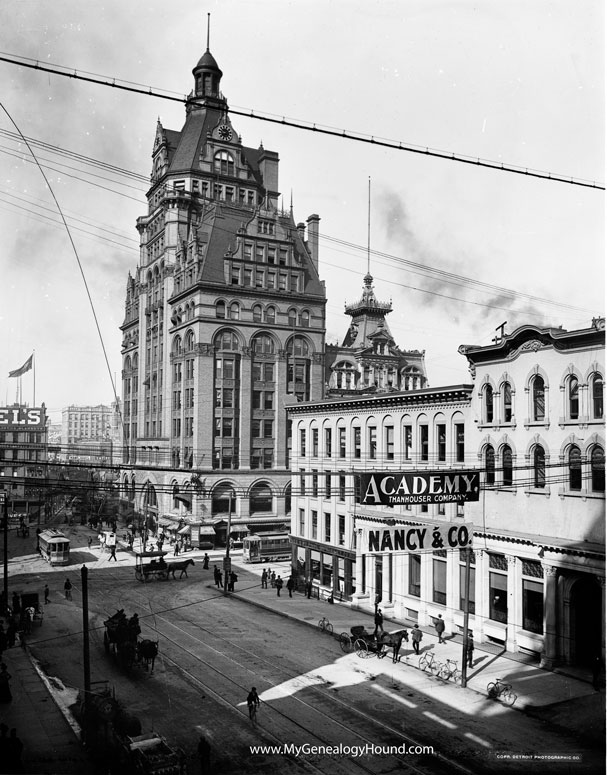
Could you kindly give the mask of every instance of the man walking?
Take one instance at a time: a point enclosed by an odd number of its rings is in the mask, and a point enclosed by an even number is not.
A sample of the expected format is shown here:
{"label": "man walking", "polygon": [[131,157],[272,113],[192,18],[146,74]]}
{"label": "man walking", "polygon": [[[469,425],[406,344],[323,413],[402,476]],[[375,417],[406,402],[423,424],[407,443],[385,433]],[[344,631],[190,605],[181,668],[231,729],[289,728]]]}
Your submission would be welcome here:
{"label": "man walking", "polygon": [[261,588],[263,589],[267,589],[268,585],[268,576],[267,571],[264,567],[261,577]]}
{"label": "man walking", "polygon": [[373,634],[374,638],[380,636],[383,632],[383,614],[380,608],[377,608],[374,618],[375,628]]}
{"label": "man walking", "polygon": [[72,586],[71,581],[67,577],[64,584],[64,588],[65,598],[68,600],[72,600]]}
{"label": "man walking", "polygon": [[49,597],[50,593],[50,591],[48,585],[49,584],[45,584],[44,589],[44,601],[47,605],[50,601]]}
{"label": "man walking", "polygon": [[281,575],[278,575],[275,580],[275,586],[277,590],[277,596],[280,596],[280,592],[282,588],[283,584],[283,582],[280,576]]}
{"label": "man walking", "polygon": [[294,588],[294,581],[292,575],[291,575],[288,580],[286,585],[289,593],[289,597],[292,598],[292,592]]}
{"label": "man walking", "polygon": [[116,547],[113,543],[110,547],[110,556],[108,560],[108,562],[112,560],[112,559],[116,562],[117,562],[116,551]]}
{"label": "man walking", "polygon": [[413,645],[414,650],[417,655],[419,655],[420,642],[421,642],[423,635],[422,631],[419,628],[417,624],[412,627],[411,633],[411,637]]}
{"label": "man walking", "polygon": [[434,625],[438,638],[438,643],[441,644],[445,642],[443,636],[445,629],[445,624],[441,614],[438,614],[438,618],[436,620]]}
{"label": "man walking", "polygon": [[465,655],[468,667],[473,668],[473,660],[474,646],[473,635],[470,630],[466,642],[465,651]]}

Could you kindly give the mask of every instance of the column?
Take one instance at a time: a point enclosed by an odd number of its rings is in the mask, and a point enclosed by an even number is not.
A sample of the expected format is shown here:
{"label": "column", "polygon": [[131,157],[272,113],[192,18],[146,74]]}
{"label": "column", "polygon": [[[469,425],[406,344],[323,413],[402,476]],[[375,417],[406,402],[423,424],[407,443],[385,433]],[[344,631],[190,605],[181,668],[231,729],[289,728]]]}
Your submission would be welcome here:
{"label": "column", "polygon": [[363,586],[363,557],[362,553],[363,537],[363,529],[359,527],[355,527],[356,541],[356,558],[355,573],[356,591],[352,596],[352,603],[354,607],[360,607],[361,602],[369,597],[368,592],[362,592]]}
{"label": "column", "polygon": [[558,654],[557,627],[557,596],[556,592],[557,584],[557,567],[546,565],[542,563],[544,574],[544,646],[541,656],[540,667],[550,669],[554,667]]}
{"label": "column", "polygon": [[508,651],[515,652],[517,643],[516,638],[516,631],[519,621],[523,620],[519,616],[519,598],[518,589],[519,587],[518,570],[520,566],[517,556],[507,555],[507,562],[508,566],[507,581],[508,588],[507,593],[507,606],[508,614],[506,626],[506,648]]}
{"label": "column", "polygon": [[605,611],[606,600],[605,597],[605,576],[595,576],[596,582],[600,585],[601,591],[601,602],[602,620],[601,627],[602,625],[601,640],[601,659],[605,665],[605,658],[606,654],[605,649],[606,632]]}

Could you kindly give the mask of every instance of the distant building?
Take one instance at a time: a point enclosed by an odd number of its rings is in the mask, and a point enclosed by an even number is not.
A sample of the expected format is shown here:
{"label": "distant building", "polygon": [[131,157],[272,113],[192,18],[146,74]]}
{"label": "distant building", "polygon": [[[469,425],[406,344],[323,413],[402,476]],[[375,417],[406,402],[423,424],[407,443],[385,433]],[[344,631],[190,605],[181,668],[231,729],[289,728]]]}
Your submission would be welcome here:
{"label": "distant building", "polygon": [[4,491],[8,502],[9,515],[13,515],[17,525],[22,516],[28,523],[39,517],[43,519],[47,488],[48,436],[46,408],[44,404],[40,407],[30,407],[26,405],[15,404],[11,406],[0,408],[0,489]]}
{"label": "distant building", "polygon": [[71,405],[62,410],[61,436],[62,456],[67,461],[106,465],[111,465],[117,461],[121,444],[120,415],[115,401],[110,405],[81,406]]}
{"label": "distant building", "polygon": [[124,513],[153,530],[186,531],[194,544],[225,543],[228,519],[232,534],[287,529],[290,522],[289,434],[284,409],[290,403],[321,398],[324,380],[325,289],[318,272],[318,215],[310,215],[306,225],[294,222],[292,210],[279,205],[278,154],[263,147],[246,147],[233,124],[220,88],[222,73],[208,49],[193,70],[194,88],[187,100],[185,122],[181,131],[167,129],[158,121],[154,142],[147,213],[137,220],[141,248],[138,268],[127,280],[122,352],[125,430],[121,482]]}
{"label": "distant building", "polygon": [[424,352],[417,350],[401,350],[395,343],[385,317],[392,311],[391,303],[379,302],[374,293],[372,276],[368,273],[364,279],[363,292],[359,301],[346,305],[345,313],[351,317],[352,321],[341,345],[327,345],[325,358],[327,386],[326,397],[348,397],[356,395],[421,389],[427,386],[427,380],[424,361]]}

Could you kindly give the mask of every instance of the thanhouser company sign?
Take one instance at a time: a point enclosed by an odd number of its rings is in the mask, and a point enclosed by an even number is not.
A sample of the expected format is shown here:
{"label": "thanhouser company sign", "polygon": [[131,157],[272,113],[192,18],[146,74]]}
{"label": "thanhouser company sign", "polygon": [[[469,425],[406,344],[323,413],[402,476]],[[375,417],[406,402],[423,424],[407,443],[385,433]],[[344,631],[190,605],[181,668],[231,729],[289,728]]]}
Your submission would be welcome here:
{"label": "thanhouser company sign", "polygon": [[369,506],[378,505],[427,504],[474,501],[479,499],[480,472],[459,471],[421,472],[412,472],[404,473],[390,472],[361,474],[360,504]]}
{"label": "thanhouser company sign", "polygon": [[368,529],[368,552],[421,552],[439,549],[457,549],[469,547],[472,542],[473,528],[472,524],[460,524],[420,525],[414,526],[406,525],[387,528]]}

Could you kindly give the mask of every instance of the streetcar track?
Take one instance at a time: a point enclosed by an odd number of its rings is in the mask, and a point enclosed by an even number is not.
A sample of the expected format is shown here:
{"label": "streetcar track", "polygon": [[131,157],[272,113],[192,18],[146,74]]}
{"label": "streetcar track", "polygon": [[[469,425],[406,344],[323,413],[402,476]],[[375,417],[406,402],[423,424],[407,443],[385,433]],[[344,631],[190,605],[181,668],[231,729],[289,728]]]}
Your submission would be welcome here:
{"label": "streetcar track", "polygon": [[[154,620],[159,619],[167,625],[172,627],[202,646],[213,651],[224,659],[234,662],[241,670],[245,670],[257,678],[250,666],[251,662],[260,662],[276,672],[277,664],[241,646],[238,642],[217,633],[195,622],[189,622],[195,627],[215,639],[221,641],[230,647],[224,652],[203,641],[168,619],[160,612],[152,611],[150,599],[136,590],[129,590],[145,600],[146,606],[150,606],[150,615]],[[339,698],[324,691],[316,683],[304,687],[327,700],[338,705],[349,713],[354,713],[361,719],[378,727],[383,731],[396,735],[407,743],[407,747],[412,746],[425,746],[412,737],[384,722],[380,721],[361,709],[353,707]],[[248,690],[225,673],[197,655],[193,654],[168,635],[147,623],[155,633],[186,653],[202,664],[245,692]],[[291,697],[313,713],[317,714],[368,744],[373,745],[372,741],[365,738],[361,732],[354,732],[343,723],[296,695],[292,693]],[[474,775],[473,771],[443,754],[435,751],[433,756],[449,767],[467,775]],[[332,745],[275,707],[271,710],[326,745]],[[220,696],[170,657],[159,652],[159,657],[168,659],[178,669],[190,677],[215,696]],[[419,769],[416,765],[392,753],[395,760],[407,768],[421,775],[425,775],[426,770]],[[235,648],[250,659],[249,664],[243,664],[230,656],[230,650]],[[185,605],[184,609],[190,606],[221,599],[223,595],[217,595]],[[284,667],[280,671],[291,680],[297,679],[297,675],[289,673]],[[351,761],[365,772],[373,772],[358,761]],[[237,709],[222,699],[222,703],[233,710]],[[296,621],[292,623],[308,627],[309,625]],[[238,602],[246,605],[246,601],[234,598]],[[276,741],[276,737],[268,733]],[[285,681],[283,676],[281,681]]]}

